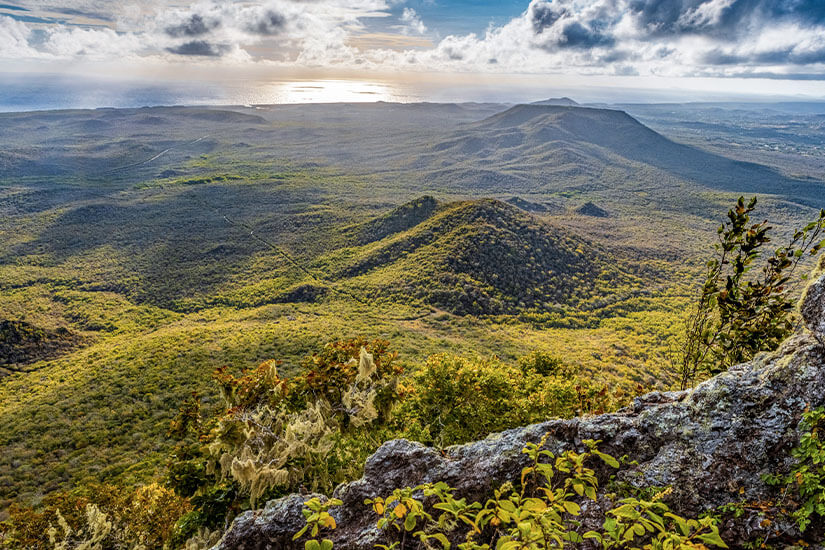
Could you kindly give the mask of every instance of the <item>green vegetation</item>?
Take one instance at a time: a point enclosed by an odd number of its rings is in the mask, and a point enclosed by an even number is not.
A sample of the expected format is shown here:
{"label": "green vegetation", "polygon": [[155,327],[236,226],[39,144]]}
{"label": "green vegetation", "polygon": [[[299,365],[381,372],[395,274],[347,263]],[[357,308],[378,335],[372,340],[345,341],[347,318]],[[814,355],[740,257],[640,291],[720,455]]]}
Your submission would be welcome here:
{"label": "green vegetation", "polygon": [[448,355],[431,356],[413,375],[405,375],[395,353],[388,350],[387,342],[357,339],[329,344],[303,362],[301,375],[282,379],[274,361],[267,362],[236,377],[220,368],[214,374],[226,407],[215,415],[203,417],[198,394],[187,402],[173,421],[171,433],[182,438],[169,465],[168,482],[181,496],[189,498],[196,508],[180,521],[184,540],[201,528],[213,529],[226,525],[240,510],[255,506],[256,502],[293,492],[301,487],[329,492],[339,483],[357,478],[364,460],[389,438],[406,437],[443,445],[466,442],[488,434],[554,416],[568,417],[588,412],[600,412],[616,404],[606,388],[577,377],[547,354],[533,354],[512,367],[497,361],[466,360]]}
{"label": "green vegetation", "polygon": [[[538,444],[528,444],[523,451],[532,463],[523,469],[518,487],[509,482],[496,490],[493,498],[482,504],[455,498],[452,489],[443,482],[397,489],[390,496],[372,498],[364,501],[378,516],[377,527],[384,531],[388,544],[375,545],[382,550],[400,550],[419,547],[449,549],[454,545],[461,550],[542,550],[552,548],[574,547],[590,539],[603,549],[653,550],[682,550],[712,547],[727,548],[719,533],[719,527],[713,518],[687,519],[672,513],[661,499],[667,495],[667,490],[646,501],[635,497],[617,498],[606,512],[606,518],[601,529],[582,532],[581,499],[597,500],[598,481],[595,470],[588,466],[595,458],[613,468],[620,467],[617,459],[598,451],[596,441],[582,441],[589,449],[581,454],[568,449],[558,457],[544,448],[544,439]],[[316,500],[309,500],[305,515],[308,525],[294,536],[298,539],[308,532],[315,538],[323,528],[334,530],[336,525],[328,510],[338,503],[332,500],[322,504]],[[306,550],[334,548],[331,540],[310,539],[305,544]]]}
{"label": "green vegetation", "polygon": [[[675,144],[614,111],[519,110],[479,123],[500,109],[496,106],[370,106],[342,109],[325,106],[244,109],[166,108],[0,115],[0,358],[0,520],[12,518],[0,537],[12,549],[26,532],[27,547],[52,548],[46,533],[52,524],[56,543],[96,539],[140,542],[140,528],[99,487],[126,495],[168,482],[177,489],[162,535],[171,547],[189,540],[206,541],[241,509],[304,484],[326,490],[338,481],[356,476],[363,458],[386,438],[404,435],[436,444],[458,442],[534,420],[614,409],[645,388],[670,389],[676,380],[666,360],[679,335],[678,320],[693,296],[709,227],[734,190],[771,192],[759,200],[783,234],[812,215],[818,185]],[[367,387],[352,379],[351,359],[361,360],[360,344],[327,361],[328,386],[339,392],[395,387],[367,429],[336,392],[319,397],[309,390],[307,354],[331,340],[351,341],[360,334],[392,342],[399,372],[373,379]],[[243,388],[260,380],[285,383],[289,391],[252,404],[223,386]],[[188,401],[193,430],[180,440],[166,433],[179,405]],[[295,441],[293,426],[313,409],[326,429]],[[252,441],[237,436],[262,416],[274,429]],[[287,461],[262,477],[254,475],[263,457],[283,459]],[[568,216],[588,202],[611,216]],[[304,449],[284,455],[276,442],[287,441]],[[316,450],[327,449],[328,468],[317,467]],[[471,395],[483,419],[469,423]],[[207,436],[215,455],[194,434]],[[58,525],[58,509],[72,532]],[[382,353],[365,345],[374,360]],[[209,377],[218,368],[220,385]]]}
{"label": "green vegetation", "polygon": [[603,249],[560,228],[548,225],[510,205],[496,200],[482,200],[444,204],[424,222],[364,247],[344,249],[321,258],[316,264],[331,272],[334,280],[347,279],[345,285],[360,288],[370,300],[400,302],[412,299],[460,315],[512,314],[523,312],[546,316],[549,325],[554,317],[560,322],[568,312],[577,311],[584,316],[600,308],[608,298],[614,300],[639,292],[645,283],[631,271],[642,269],[627,262],[619,262]]}
{"label": "green vegetation", "polygon": [[338,483],[356,477],[361,464],[383,441],[381,427],[386,425],[392,405],[398,400],[397,379],[403,370],[395,363],[395,354],[387,350],[385,342],[354,340],[326,345],[320,353],[306,359],[302,375],[282,379],[277,372],[277,362],[269,361],[237,378],[220,368],[213,376],[220,387],[225,406],[216,416],[202,418],[197,396],[182,408],[172,425],[171,434],[186,438],[175,448],[169,468],[169,483],[183,497],[191,497],[196,508],[184,521],[188,529],[184,541],[199,527],[214,528],[225,525],[239,510],[254,506],[263,499],[287,493],[304,486],[314,490],[330,491]]}
{"label": "green vegetation", "polygon": [[[212,541],[241,510],[303,487],[328,492],[340,481],[357,478],[362,461],[386,439],[423,435],[441,444],[463,441],[553,415],[570,416],[618,406],[617,396],[580,378],[555,357],[544,352],[531,353],[513,365],[440,355],[430,357],[423,367],[407,374],[385,342],[356,339],[329,344],[303,361],[300,375],[283,378],[272,360],[235,376],[222,367],[212,376],[222,392],[223,406],[211,412],[197,393],[189,397],[170,424],[170,436],[180,439],[165,469],[165,484],[175,492],[152,484],[134,489],[93,484],[69,493],[53,492],[37,506],[12,505],[9,520],[0,526],[0,547],[45,549],[64,542],[69,545],[92,541],[107,547],[177,548]],[[540,549],[594,540],[603,548],[699,548],[701,544],[725,547],[712,515],[696,521],[671,514],[665,502],[668,493],[608,492],[607,516],[600,530],[583,532],[578,519],[582,499],[595,499],[598,486],[594,470],[586,464],[595,459],[615,469],[620,463],[585,440],[587,452],[566,451],[557,458],[540,443],[524,449],[532,461],[517,485],[504,485],[485,503],[466,503],[442,483],[396,490],[392,495],[367,502],[380,515],[378,527],[387,531],[389,548],[403,549],[417,539],[448,548],[451,540],[464,549],[505,548]],[[774,476],[771,481],[788,486],[786,503],[775,510],[778,515],[790,509],[803,530],[822,513],[823,487],[821,427],[825,410],[808,412],[800,425],[801,445],[792,454],[800,461],[789,474]],[[307,528],[295,536],[310,535],[306,548],[329,548],[329,541],[314,537],[336,526],[328,511],[337,501],[310,501],[306,512]]]}
{"label": "green vegetation", "polygon": [[159,549],[170,539],[177,518],[190,509],[188,502],[168,489],[155,484],[146,485],[133,490],[104,484],[83,487],[70,492],[55,492],[46,496],[36,509],[14,504],[10,509],[10,522],[0,523],[0,548],[66,550],[78,548],[104,548],[108,549],[135,548]]}
{"label": "green vegetation", "polygon": [[769,234],[771,228],[766,221],[750,225],[750,218],[758,199],[752,198],[747,205],[741,196],[735,207],[728,212],[728,220],[716,230],[720,241],[715,246],[716,256],[707,263],[707,274],[697,306],[686,322],[686,332],[680,353],[677,359],[682,389],[690,388],[700,374],[713,375],[726,370],[731,366],[752,359],[757,352],[775,350],[795,329],[793,315],[794,303],[792,299],[795,283],[792,279],[795,269],[806,254],[813,257],[825,244],[825,240],[818,240],[825,227],[825,210],[820,211],[819,218],[794,233],[788,245],[777,249],[765,262],[757,277],[744,278],[760,257],[762,247],[771,241]]}
{"label": "green vegetation", "polygon": [[[433,353],[452,353],[471,360],[498,356],[506,365],[537,348],[561,358],[584,377],[596,375],[596,386],[613,382],[628,391],[660,381],[668,343],[675,335],[673,322],[684,302],[685,289],[665,282],[673,268],[658,263],[655,273],[638,273],[639,263],[500,202],[491,200],[435,203],[426,197],[391,213],[357,202],[338,204],[319,196],[314,185],[352,189],[352,179],[318,172],[281,178],[274,190],[259,182],[232,188],[232,201],[244,201],[243,214],[236,214],[222,183],[120,191],[105,199],[80,193],[80,202],[21,217],[15,230],[0,228],[14,237],[0,245],[0,316],[53,331],[66,328],[86,345],[60,348],[53,358],[30,356],[27,372],[2,379],[0,392],[0,510],[14,501],[37,502],[38,495],[91,482],[136,484],[153,480],[173,444],[163,433],[176,405],[197,390],[210,411],[218,406],[218,395],[207,374],[227,364],[232,372],[274,357],[282,359],[281,374],[297,375],[302,357],[328,340],[370,334],[392,341],[406,367],[418,367]],[[388,251],[398,251],[397,255],[354,277],[341,274]],[[592,285],[592,278],[616,286],[616,295]],[[365,232],[382,239],[360,245],[356,239]],[[487,235],[485,249],[472,244],[476,235]],[[176,227],[186,218],[185,236]],[[649,281],[661,280],[662,287],[650,288]],[[463,315],[488,310],[497,315]]]}
{"label": "green vegetation", "polygon": [[798,428],[801,433],[799,445],[791,452],[797,462],[788,474],[780,475],[771,475],[766,478],[768,482],[778,486],[782,486],[783,498],[791,499],[792,517],[799,526],[800,531],[805,532],[811,525],[816,525],[825,518],[825,407],[805,412]]}
{"label": "green vegetation", "polygon": [[23,321],[14,321],[2,320],[0,324],[0,376],[3,372],[3,368],[10,370],[18,370],[29,364],[54,357],[80,344],[83,340],[63,327],[53,330],[44,329]]}
{"label": "green vegetation", "polygon": [[600,413],[614,409],[621,401],[622,391],[610,392],[607,386],[579,376],[573,370],[546,354],[536,353],[521,359],[518,365],[497,360],[469,359],[448,355],[433,355],[412,375],[407,395],[397,413],[398,422],[402,434],[410,439],[440,446],[462,443],[485,437],[489,434],[555,417],[567,418],[587,413]]}
{"label": "green vegetation", "polygon": [[[556,415],[566,417],[617,406],[616,396],[590,382],[571,374],[570,369],[546,353],[533,353],[512,367],[497,360],[468,360],[446,355],[432,356],[423,368],[407,375],[386,342],[356,339],[325,345],[320,352],[304,359],[299,375],[282,377],[274,360],[235,376],[222,367],[213,374],[224,404],[212,409],[197,393],[190,396],[170,425],[169,435],[178,440],[164,469],[165,485],[174,489],[179,503],[166,519],[176,526],[165,530],[162,542],[176,547],[194,537],[225,528],[238,513],[268,499],[292,492],[301,487],[329,492],[339,483],[359,477],[363,461],[385,441],[397,437],[419,437],[445,444],[465,442],[488,433]],[[108,486],[94,486],[82,493],[59,494],[33,509],[15,504],[7,530],[8,545],[25,538],[28,548],[48,548],[47,531],[36,528],[67,506],[78,512],[69,523],[72,533],[81,533],[85,507],[90,503],[120,526],[119,504],[110,502],[117,492]],[[130,532],[138,527],[117,527]],[[126,491],[121,497],[136,499]]]}

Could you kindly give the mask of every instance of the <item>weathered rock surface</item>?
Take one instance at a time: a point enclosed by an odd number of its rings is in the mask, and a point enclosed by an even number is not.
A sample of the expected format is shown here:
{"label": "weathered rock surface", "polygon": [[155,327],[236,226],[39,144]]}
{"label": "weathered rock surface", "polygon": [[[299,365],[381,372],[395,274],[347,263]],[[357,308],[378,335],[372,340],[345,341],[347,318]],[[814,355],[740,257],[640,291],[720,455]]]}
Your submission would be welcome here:
{"label": "weathered rock surface", "polygon": [[[806,326],[820,342],[825,343],[825,305],[825,276],[819,276],[812,281],[806,290],[805,295],[800,305],[800,310]],[[825,260],[820,262],[816,272],[822,273],[825,269]]]}
{"label": "weathered rock surface", "polygon": [[[374,528],[376,518],[363,503],[365,498],[388,495],[395,488],[442,480],[456,488],[456,495],[482,500],[504,481],[517,480],[525,461],[521,451],[527,442],[536,442],[546,433],[550,434],[547,445],[554,452],[581,447],[584,439],[603,440],[599,448],[617,457],[626,455],[639,464],[619,472],[618,479],[639,486],[673,486],[669,503],[676,512],[691,516],[730,502],[770,500],[775,494],[762,480],[763,474],[786,471],[792,462],[788,452],[798,441],[797,425],[805,408],[825,405],[825,347],[815,335],[825,335],[825,274],[811,285],[801,307],[808,329],[786,341],[777,352],[762,355],[686,392],[655,392],[636,399],[633,406],[613,414],[568,420],[555,420],[507,431],[469,444],[438,450],[404,440],[386,442],[366,463],[363,479],[337,487],[335,495],[345,503],[335,514],[339,527],[333,534],[336,550],[372,548],[380,535]],[[268,503],[265,509],[240,515],[218,546],[219,550],[303,548],[303,544],[293,543],[290,536],[304,526],[300,510],[306,497],[292,496]],[[723,536],[732,548],[763,534],[758,513],[747,514],[723,526]],[[603,482],[611,472],[600,472]]]}

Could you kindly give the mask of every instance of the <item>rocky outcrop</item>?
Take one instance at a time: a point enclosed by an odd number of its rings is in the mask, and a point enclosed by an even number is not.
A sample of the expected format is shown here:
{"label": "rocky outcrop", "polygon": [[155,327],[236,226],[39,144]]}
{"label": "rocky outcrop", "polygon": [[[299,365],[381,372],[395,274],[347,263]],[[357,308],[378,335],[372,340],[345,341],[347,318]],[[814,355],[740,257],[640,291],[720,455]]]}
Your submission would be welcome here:
{"label": "rocky outcrop", "polygon": [[[370,549],[381,535],[374,527],[376,518],[363,503],[365,498],[388,495],[395,488],[442,480],[456,488],[456,495],[482,500],[504,481],[517,480],[525,461],[521,451],[527,442],[535,442],[549,432],[548,446],[554,452],[581,447],[584,439],[602,440],[599,448],[617,457],[627,455],[638,464],[622,469],[617,479],[639,486],[672,486],[669,503],[676,512],[691,516],[727,503],[740,501],[765,502],[776,495],[762,480],[763,474],[786,471],[791,464],[789,451],[798,441],[797,426],[804,409],[825,404],[825,332],[825,274],[810,286],[800,308],[808,328],[785,342],[778,351],[763,355],[684,392],[655,392],[636,399],[631,407],[613,414],[568,420],[554,420],[493,435],[484,440],[440,450],[404,440],[386,442],[366,463],[363,479],[337,487],[334,495],[345,503],[334,513],[339,527],[333,534],[337,549]],[[265,509],[240,515],[217,548],[221,550],[301,548],[290,536],[304,525],[300,510],[307,497],[292,496],[268,503]],[[732,548],[766,534],[758,510],[723,524],[722,535]],[[603,482],[613,472],[601,471]],[[793,525],[783,526],[792,533]]]}

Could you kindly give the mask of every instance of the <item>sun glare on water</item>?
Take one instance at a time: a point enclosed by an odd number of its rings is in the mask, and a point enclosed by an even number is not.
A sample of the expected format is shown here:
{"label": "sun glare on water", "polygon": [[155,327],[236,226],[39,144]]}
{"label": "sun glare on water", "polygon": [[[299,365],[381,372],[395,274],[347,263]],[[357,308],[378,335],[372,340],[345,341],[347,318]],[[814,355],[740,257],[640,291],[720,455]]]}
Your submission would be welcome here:
{"label": "sun glare on water", "polygon": [[278,104],[317,103],[343,103],[384,101],[389,102],[403,102],[415,99],[401,93],[397,86],[385,83],[351,80],[313,80],[309,81],[295,81],[275,82],[261,87],[257,94],[260,100],[255,103]]}

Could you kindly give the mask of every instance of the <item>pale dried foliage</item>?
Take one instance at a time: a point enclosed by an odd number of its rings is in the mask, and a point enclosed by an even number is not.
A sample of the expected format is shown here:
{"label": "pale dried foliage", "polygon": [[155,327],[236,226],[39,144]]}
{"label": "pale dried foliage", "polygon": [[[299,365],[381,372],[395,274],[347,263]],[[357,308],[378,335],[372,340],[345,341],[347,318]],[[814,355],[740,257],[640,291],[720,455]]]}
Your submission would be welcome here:
{"label": "pale dried foliage", "polygon": [[[56,513],[59,530],[51,525],[48,531],[49,539],[55,550],[102,550],[104,541],[112,531],[113,525],[106,514],[93,504],[86,504],[86,528],[75,531],[70,527],[58,509]],[[143,550],[140,546],[133,550]]]}
{"label": "pale dried foliage", "polygon": [[[222,419],[218,427],[218,436],[208,448],[214,459],[210,471],[219,471],[222,476],[234,479],[249,493],[252,506],[270,489],[300,482],[308,465],[320,463],[333,450],[341,429],[336,415],[342,406],[350,424],[356,428],[367,426],[380,417],[375,405],[377,393],[384,383],[375,379],[377,371],[373,356],[362,347],[360,354],[358,372],[355,382],[345,391],[336,411],[326,399],[320,398],[299,413],[288,412],[284,406],[260,404],[250,409],[240,409]],[[282,395],[282,385],[278,383],[277,365],[272,363],[266,372],[267,380],[273,388],[273,401],[277,402]],[[230,409],[235,403],[233,395],[223,395]]]}
{"label": "pale dried foliage", "polygon": [[372,379],[377,370],[372,356],[362,347],[360,353],[359,369],[355,382],[343,393],[342,402],[346,409],[353,427],[359,428],[369,424],[378,418],[379,414],[375,406],[375,400],[377,396],[377,390]]}
{"label": "pale dried foliage", "polygon": [[200,527],[198,532],[185,542],[184,546],[184,550],[206,550],[215,546],[220,540],[222,534],[220,530],[215,530],[213,531],[203,527]]}

